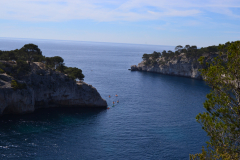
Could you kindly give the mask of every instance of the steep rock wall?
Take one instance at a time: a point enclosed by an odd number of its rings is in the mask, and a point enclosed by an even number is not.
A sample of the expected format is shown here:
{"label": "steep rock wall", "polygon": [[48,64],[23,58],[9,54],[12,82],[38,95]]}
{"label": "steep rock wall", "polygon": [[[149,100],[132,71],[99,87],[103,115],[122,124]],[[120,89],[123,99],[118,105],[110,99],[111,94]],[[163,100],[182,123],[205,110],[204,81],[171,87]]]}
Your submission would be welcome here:
{"label": "steep rock wall", "polygon": [[[146,66],[145,61],[143,61],[137,65],[139,66],[133,65],[131,67],[131,71],[141,71],[154,72],[158,73],[171,75],[182,76],[188,77],[196,79],[202,79],[202,77],[199,71],[199,70],[203,67],[198,63],[197,58],[187,58],[185,54],[186,53],[182,53],[177,57],[175,57],[169,60],[165,60],[165,58],[159,58],[155,61],[157,61],[157,63],[153,65],[147,65]],[[207,61],[212,61],[212,57],[213,58],[217,56],[217,54],[204,54],[203,56],[205,57]]]}
{"label": "steep rock wall", "polygon": [[88,84],[84,82],[76,82],[68,77],[62,73],[50,70],[46,70],[39,68],[41,67],[34,66],[34,68],[29,75],[17,80],[20,83],[26,83],[27,87],[24,89],[19,89],[15,90],[11,87],[11,83],[12,77],[5,74],[0,74],[0,114],[17,114],[31,112],[38,108],[57,107],[101,107],[106,108],[107,104],[105,100],[101,98],[100,94],[98,92],[95,88]]}

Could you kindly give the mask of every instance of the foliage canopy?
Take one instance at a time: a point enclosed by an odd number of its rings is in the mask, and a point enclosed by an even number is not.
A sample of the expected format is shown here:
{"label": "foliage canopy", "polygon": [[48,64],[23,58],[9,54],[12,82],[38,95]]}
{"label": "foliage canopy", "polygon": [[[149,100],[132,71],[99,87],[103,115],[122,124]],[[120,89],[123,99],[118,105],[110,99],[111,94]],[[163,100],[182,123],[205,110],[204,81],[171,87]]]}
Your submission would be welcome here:
{"label": "foliage canopy", "polygon": [[[154,51],[154,52],[150,54],[144,53],[142,58],[145,62],[145,65],[153,65],[158,63],[159,64],[166,64],[161,61],[157,61],[157,57],[158,59],[160,57],[165,59],[165,61],[168,61],[174,58],[177,59],[178,59],[178,55],[182,54],[180,53],[185,53],[186,57],[189,58],[194,58],[197,63],[197,59],[198,59],[205,53],[215,54],[220,51],[218,47],[219,46],[211,46],[199,48],[198,49],[196,45],[189,46],[191,45],[185,45],[185,47],[179,45],[175,47],[175,52],[174,52],[170,50],[166,51],[167,50],[163,50],[162,52],[163,53]],[[222,50],[226,52],[226,48],[232,43],[225,43]]]}
{"label": "foliage canopy", "polygon": [[204,57],[201,57],[199,61],[207,66],[201,70],[204,79],[213,90],[207,95],[207,99],[204,104],[204,108],[206,109],[206,112],[198,114],[196,118],[198,122],[202,125],[202,127],[207,133],[210,138],[209,142],[207,142],[207,149],[203,148],[201,153],[194,155],[190,155],[190,159],[240,159],[240,40],[233,43],[227,43],[224,45],[218,45],[221,52],[218,57],[214,59],[213,63],[205,63]]}
{"label": "foliage canopy", "polygon": [[[6,72],[6,73],[15,77],[19,76],[20,75],[24,75],[28,74],[31,70],[31,68],[29,65],[33,62],[41,62],[45,63],[46,67],[50,69],[56,69],[61,72],[67,74],[70,78],[75,79],[83,80],[84,76],[81,69],[69,67],[65,66],[63,58],[59,56],[51,57],[46,57],[42,55],[42,51],[39,49],[37,45],[30,43],[31,44],[26,44],[20,49],[13,50],[9,51],[1,51],[0,49],[0,60],[3,60],[9,62],[4,64],[2,62],[0,65],[0,72],[2,73]],[[9,65],[10,62],[13,65]]]}
{"label": "foliage canopy", "polygon": [[26,88],[26,84],[24,83],[19,83],[15,80],[12,80],[11,83],[11,88],[12,86],[14,90],[21,89],[25,89]]}

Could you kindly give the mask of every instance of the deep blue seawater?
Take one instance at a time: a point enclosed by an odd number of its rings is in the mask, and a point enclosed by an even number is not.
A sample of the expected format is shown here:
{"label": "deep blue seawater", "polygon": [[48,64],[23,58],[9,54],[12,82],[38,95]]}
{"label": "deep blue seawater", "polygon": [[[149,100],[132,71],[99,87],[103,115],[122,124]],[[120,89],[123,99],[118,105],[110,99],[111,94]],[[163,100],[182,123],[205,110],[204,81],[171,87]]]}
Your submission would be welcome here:
{"label": "deep blue seawater", "polygon": [[[204,111],[203,104],[206,95],[210,89],[203,81],[182,77],[171,76],[153,73],[141,72],[132,72],[128,70],[131,65],[140,63],[143,53],[173,49],[171,46],[141,45],[109,43],[45,40],[20,39],[0,38],[0,50],[11,50],[22,47],[25,43],[32,43],[37,44],[45,56],[59,56],[63,57],[67,66],[77,67],[82,69],[85,77],[84,81],[94,86],[108,103],[111,108],[107,110],[93,109],[62,108],[56,109],[45,109],[37,110],[35,113],[22,115],[8,115],[0,118],[0,159],[24,159],[48,160],[69,159],[78,160],[82,159],[87,160],[101,159],[106,160],[124,160],[128,159],[135,160],[170,160],[189,159],[189,154],[200,153],[202,147],[208,139],[205,132],[201,128],[200,124],[196,122],[195,118],[198,113]],[[112,102],[118,100],[121,102],[112,108]],[[113,95],[118,94],[118,99]],[[108,95],[113,96],[108,99]]]}

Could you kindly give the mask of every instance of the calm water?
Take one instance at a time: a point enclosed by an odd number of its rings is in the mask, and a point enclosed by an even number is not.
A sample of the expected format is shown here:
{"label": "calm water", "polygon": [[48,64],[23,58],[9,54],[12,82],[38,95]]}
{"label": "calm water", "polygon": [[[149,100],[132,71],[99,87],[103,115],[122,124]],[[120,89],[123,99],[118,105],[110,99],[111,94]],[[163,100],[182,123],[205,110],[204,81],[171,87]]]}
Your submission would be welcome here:
{"label": "calm water", "polygon": [[[139,63],[143,53],[151,53],[155,50],[160,52],[164,49],[174,49],[170,46],[141,45],[87,42],[43,40],[15,39],[0,38],[0,50],[8,50],[20,48],[27,43],[33,43],[37,44],[45,56],[62,56],[65,60],[66,66],[75,66],[82,69],[85,76],[85,81],[97,88],[102,97],[106,99],[111,109],[107,110],[90,109],[49,109],[39,110],[35,113],[18,116],[5,116],[0,119],[0,159],[87,159],[91,160],[96,159],[123,159],[143,160],[150,159],[169,160],[188,159],[190,153],[199,153],[207,138],[205,133],[195,119],[197,114],[204,111],[202,104],[209,89],[203,81],[188,78],[141,72],[133,72],[129,71],[130,65]],[[118,100],[121,102],[112,108],[112,102]],[[119,95],[119,98],[114,97],[115,93]],[[112,94],[112,98],[107,97]]]}

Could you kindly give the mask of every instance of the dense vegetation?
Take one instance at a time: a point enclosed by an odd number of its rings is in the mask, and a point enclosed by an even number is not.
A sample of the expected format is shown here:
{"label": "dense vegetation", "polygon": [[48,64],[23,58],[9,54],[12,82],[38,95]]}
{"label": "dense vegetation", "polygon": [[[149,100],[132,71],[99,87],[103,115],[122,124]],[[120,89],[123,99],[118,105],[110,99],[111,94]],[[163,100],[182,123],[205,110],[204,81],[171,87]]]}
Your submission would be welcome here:
{"label": "dense vegetation", "polygon": [[9,51],[1,51],[0,49],[0,60],[3,60],[9,62],[7,63],[0,63],[0,73],[4,73],[4,72],[14,77],[17,77],[28,74],[31,70],[31,66],[32,62],[43,62],[48,69],[52,69],[54,70],[56,69],[61,72],[67,74],[70,78],[75,79],[83,80],[84,76],[81,69],[69,67],[65,66],[63,58],[58,56],[52,57],[46,57],[42,55],[42,51],[39,49],[37,45],[33,44],[26,44],[20,49],[13,50]]}
{"label": "dense vegetation", "polygon": [[11,88],[12,86],[14,90],[21,89],[22,89],[26,88],[26,84],[24,83],[19,83],[15,80],[12,80],[11,83]]}
{"label": "dense vegetation", "polygon": [[[214,53],[219,52],[218,46],[214,46],[204,47],[198,49],[196,45],[191,46],[189,45],[185,45],[185,47],[179,45],[175,47],[175,51],[174,52],[170,50],[168,51],[164,50],[161,52],[163,53],[154,51],[152,54],[148,54],[144,53],[142,58],[145,62],[145,65],[152,65],[159,64],[163,64],[171,59],[178,58],[178,55],[182,54],[180,53],[185,53],[187,58],[193,58],[197,59],[201,57],[203,54],[204,53]],[[226,48],[232,43],[225,43],[223,49],[225,52],[226,50]],[[157,61],[158,57],[159,59],[160,57],[165,59],[165,61]]]}
{"label": "dense vegetation", "polygon": [[[204,79],[212,89],[210,93],[206,96],[207,98],[204,104],[204,108],[206,109],[206,112],[198,114],[196,118],[206,132],[210,139],[207,143],[207,148],[203,148],[201,153],[194,155],[190,155],[190,159],[199,159],[203,160],[208,159],[240,160],[240,40],[232,43],[227,43],[224,45],[219,45],[220,52],[218,57],[216,57],[212,63],[207,63],[205,68],[201,69],[201,74],[205,77]],[[199,60],[203,65],[205,62],[202,56]],[[225,59],[222,58],[223,54],[227,58]]]}

